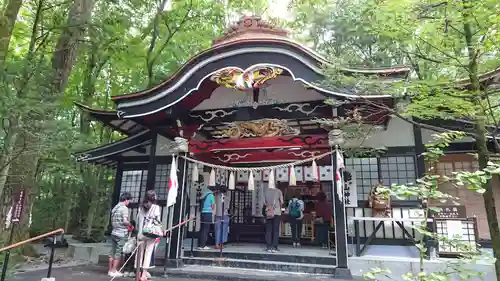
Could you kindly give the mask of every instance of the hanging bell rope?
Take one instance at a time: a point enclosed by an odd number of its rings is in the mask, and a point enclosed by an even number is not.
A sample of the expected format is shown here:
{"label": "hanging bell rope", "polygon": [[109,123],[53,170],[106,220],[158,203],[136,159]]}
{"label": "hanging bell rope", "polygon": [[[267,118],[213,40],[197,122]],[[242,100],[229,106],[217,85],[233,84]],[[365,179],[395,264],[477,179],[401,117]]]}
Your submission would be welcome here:
{"label": "hanging bell rope", "polygon": [[306,163],[311,162],[315,160],[323,158],[335,152],[333,151],[329,151],[322,154],[306,159],[284,164],[260,167],[232,167],[220,165],[213,164],[197,160],[183,155],[178,155],[188,161],[215,169],[220,169],[239,172],[247,171],[250,172],[262,171],[272,169],[279,169],[288,168]]}

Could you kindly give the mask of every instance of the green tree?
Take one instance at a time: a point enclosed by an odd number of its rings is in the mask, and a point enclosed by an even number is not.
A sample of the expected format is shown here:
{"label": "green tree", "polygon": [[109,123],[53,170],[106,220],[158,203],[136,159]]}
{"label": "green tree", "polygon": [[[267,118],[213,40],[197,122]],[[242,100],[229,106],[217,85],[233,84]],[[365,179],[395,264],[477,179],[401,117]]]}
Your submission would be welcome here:
{"label": "green tree", "polygon": [[[500,20],[497,10],[498,1],[490,0],[468,1],[429,1],[425,2],[406,0],[400,1],[384,0],[382,1],[346,1],[361,6],[356,11],[352,11],[345,16],[336,12],[342,19],[332,16],[335,12],[319,16],[337,24],[330,25],[336,35],[322,38],[321,44],[332,45],[334,50],[343,47],[343,38],[357,41],[340,52],[333,51],[328,54],[333,62],[350,62],[357,65],[382,65],[386,62],[397,63],[401,62],[412,66],[413,70],[407,81],[396,83],[380,83],[376,77],[346,77],[339,72],[337,66],[328,66],[329,83],[342,86],[359,94],[389,93],[405,103],[397,110],[377,105],[418,126],[438,131],[449,131],[444,127],[423,125],[408,117],[416,117],[422,119],[466,119],[474,125],[473,129],[462,129],[466,134],[474,139],[477,148],[480,168],[485,170],[489,155],[487,141],[493,141],[498,153],[500,147],[497,140],[492,137],[498,134],[498,112],[500,96],[497,85],[493,85],[490,76],[481,74],[496,71],[500,66],[498,51],[500,37],[497,32]],[[500,235],[493,194],[495,191],[490,179],[483,183],[485,207],[496,260],[495,267],[500,281]],[[363,46],[363,42],[373,42],[369,48],[382,52],[381,54],[368,52],[359,64],[354,60],[344,58],[344,54],[348,56],[361,52],[357,46]],[[350,29],[335,28],[337,25],[351,27]],[[362,38],[377,38],[372,41]],[[378,104],[368,101],[373,107]],[[381,61],[380,57],[390,59]],[[487,126],[493,124],[494,130]]]}
{"label": "green tree", "polygon": [[[131,0],[127,1],[96,1],[82,0],[66,1],[44,0],[25,1],[7,0],[0,5],[0,92],[0,185],[0,195],[3,208],[8,208],[12,191],[26,188],[30,194],[26,212],[33,210],[34,222],[31,228],[32,234],[49,231],[54,227],[62,227],[79,235],[85,240],[99,239],[106,228],[112,189],[114,172],[104,168],[77,164],[71,156],[72,152],[104,144],[123,137],[82,114],[74,107],[73,102],[78,101],[87,105],[112,110],[111,96],[141,90],[164,80],[196,53],[211,46],[212,39],[222,34],[229,20],[239,16],[246,11],[264,12],[268,4],[266,0],[208,1],[204,0],[174,1],[172,9],[163,9],[164,1]],[[26,236],[28,228],[23,227],[19,235]],[[6,212],[0,212],[1,220]]]}

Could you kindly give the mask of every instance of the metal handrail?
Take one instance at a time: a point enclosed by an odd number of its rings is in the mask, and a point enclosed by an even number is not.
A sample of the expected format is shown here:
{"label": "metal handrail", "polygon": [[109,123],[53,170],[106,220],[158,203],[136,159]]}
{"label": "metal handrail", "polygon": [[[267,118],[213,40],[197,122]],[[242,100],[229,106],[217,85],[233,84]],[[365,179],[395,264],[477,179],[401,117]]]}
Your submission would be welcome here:
{"label": "metal handrail", "polygon": [[26,244],[31,242],[39,240],[43,238],[60,234],[62,234],[64,233],[64,229],[61,228],[35,237],[30,238],[20,242],[15,243],[3,248],[0,248],[0,253],[4,252],[9,250]]}

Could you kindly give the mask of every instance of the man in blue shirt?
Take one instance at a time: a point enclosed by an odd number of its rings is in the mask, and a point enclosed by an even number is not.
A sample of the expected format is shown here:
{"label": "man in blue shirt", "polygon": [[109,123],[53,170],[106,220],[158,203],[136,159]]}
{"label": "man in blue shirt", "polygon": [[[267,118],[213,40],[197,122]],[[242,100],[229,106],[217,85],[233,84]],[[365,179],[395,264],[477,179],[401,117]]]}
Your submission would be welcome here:
{"label": "man in blue shirt", "polygon": [[214,192],[212,191],[214,187],[205,188],[203,194],[201,198],[201,217],[200,222],[201,220],[199,243],[199,249],[204,250],[210,249],[206,245],[210,229],[211,224],[213,224],[213,221],[215,209],[215,199]]}

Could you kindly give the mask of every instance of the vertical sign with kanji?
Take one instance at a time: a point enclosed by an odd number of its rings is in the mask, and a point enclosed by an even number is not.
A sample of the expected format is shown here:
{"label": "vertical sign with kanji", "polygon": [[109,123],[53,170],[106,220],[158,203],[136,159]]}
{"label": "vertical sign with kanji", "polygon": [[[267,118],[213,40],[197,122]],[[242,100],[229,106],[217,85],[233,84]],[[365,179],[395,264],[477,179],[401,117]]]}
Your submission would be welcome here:
{"label": "vertical sign with kanji", "polygon": [[14,204],[12,212],[11,222],[19,222],[23,213],[24,206],[25,200],[25,192],[26,191],[22,190],[16,195],[18,196],[14,196]]}

